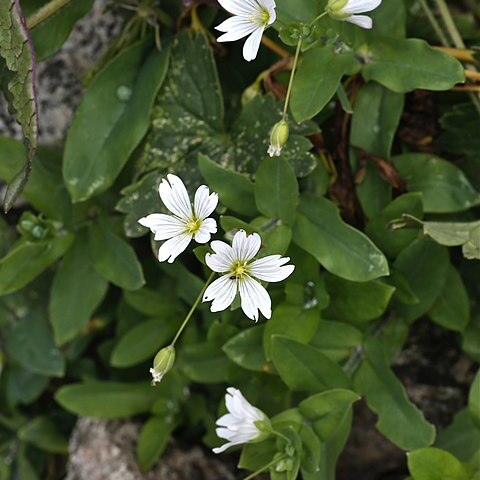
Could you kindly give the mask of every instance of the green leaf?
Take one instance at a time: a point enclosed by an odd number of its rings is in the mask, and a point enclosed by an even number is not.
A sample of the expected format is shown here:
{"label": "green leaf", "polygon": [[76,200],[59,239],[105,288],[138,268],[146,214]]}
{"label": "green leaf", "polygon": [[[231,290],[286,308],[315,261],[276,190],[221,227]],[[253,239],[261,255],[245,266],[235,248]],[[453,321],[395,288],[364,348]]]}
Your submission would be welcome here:
{"label": "green leaf", "polygon": [[366,343],[365,357],[354,377],[355,390],[366,397],[368,405],[378,416],[377,429],[391,441],[404,450],[410,450],[427,446],[432,444],[435,438],[435,428],[425,420],[423,415],[414,404],[410,402],[401,383],[388,366],[387,360],[381,345],[375,339],[369,339]]}
{"label": "green leaf", "polygon": [[346,359],[353,353],[354,349],[362,344],[363,339],[363,335],[361,331],[349,324],[336,321],[331,321],[322,319],[316,332],[310,343],[313,347],[320,349],[328,358],[335,362],[340,362]]}
{"label": "green leaf", "polygon": [[326,313],[327,317],[332,317],[340,320],[344,320],[355,323],[365,323],[381,316],[386,310],[394,292],[395,288],[379,281],[361,282],[353,282],[337,277],[328,275],[326,279],[327,290],[330,296],[330,303]]}
{"label": "green leaf", "polygon": [[199,343],[186,346],[179,355],[180,364],[183,371],[188,378],[196,382],[205,383],[216,383],[223,382],[228,380],[228,372],[232,365],[219,346],[208,343]]}
{"label": "green leaf", "polygon": [[459,273],[451,264],[447,274],[447,278],[442,292],[430,309],[428,313],[433,322],[449,330],[463,332],[467,326],[470,320],[470,301],[465,286]]}
{"label": "green leaf", "polygon": [[49,382],[48,377],[35,374],[15,363],[9,365],[7,372],[7,393],[8,403],[13,406],[19,403],[27,405],[38,398],[46,388]]}
{"label": "green leaf", "polygon": [[310,49],[304,56],[299,66],[293,82],[290,107],[294,118],[297,123],[311,118],[318,114],[329,102],[336,92],[343,76],[352,63],[352,53],[335,54],[331,47]]}
{"label": "green leaf", "polygon": [[463,462],[469,461],[474,454],[478,451],[478,445],[480,445],[480,430],[479,426],[475,424],[468,408],[464,408],[457,413],[454,418],[452,423],[445,429],[439,432],[435,446],[448,451],[454,455]]}
{"label": "green leaf", "polygon": [[463,83],[465,79],[464,71],[460,62],[449,55],[431,47],[424,40],[416,39],[404,39],[384,37],[376,37],[375,41],[370,44],[365,51],[357,52],[364,57],[366,64],[363,69],[363,76],[366,81],[374,80],[395,92],[404,93],[417,89],[438,90],[448,90],[458,83]]}
{"label": "green leaf", "polygon": [[267,217],[272,218],[279,219],[290,225],[294,222],[299,198],[298,185],[293,169],[285,159],[281,157],[277,158],[265,158],[260,164],[257,170],[255,180],[255,198],[258,211]]}
{"label": "green leaf", "polygon": [[480,259],[480,221],[472,222],[428,222],[422,222],[424,234],[430,236],[433,240],[442,245],[449,246],[462,246],[462,251],[465,258],[470,259]]}
{"label": "green leaf", "polygon": [[399,302],[395,302],[395,308],[403,318],[409,322],[412,322],[426,313],[430,309],[442,292],[446,282],[449,269],[449,259],[448,250],[444,247],[438,245],[426,238],[420,238],[412,243],[405,249],[398,256],[394,264],[395,268],[403,275],[409,284],[411,289],[418,298],[418,302],[413,304],[407,304]]}
{"label": "green leaf", "polygon": [[316,258],[318,262],[333,274],[352,281],[367,281],[389,274],[388,262],[382,253],[364,234],[343,222],[335,205],[324,198],[304,195],[301,200],[299,211],[293,232],[294,242]]}
{"label": "green leaf", "polygon": [[139,290],[134,291],[124,290],[124,298],[128,304],[142,314],[153,317],[166,317],[171,315],[177,313],[179,309],[179,305],[177,300],[174,296],[174,290],[172,287],[171,282],[163,281],[156,290],[150,289],[145,287]]}
{"label": "green leaf", "polygon": [[222,349],[230,360],[245,369],[256,371],[265,371],[266,361],[262,346],[262,339],[264,335],[264,325],[259,325],[242,331],[233,337],[223,345]]}
{"label": "green leaf", "polygon": [[134,327],[119,339],[112,352],[110,360],[111,365],[115,367],[122,368],[133,366],[146,360],[154,357],[157,352],[172,338],[178,325],[167,318],[161,318],[145,321]]}
{"label": "green leaf", "polygon": [[393,229],[389,228],[389,223],[393,220],[400,218],[404,214],[410,214],[421,219],[423,215],[423,210],[422,195],[418,193],[409,193],[399,196],[394,200],[380,213],[371,219],[366,225],[365,232],[386,255],[393,258],[397,256],[398,254],[418,237],[418,231],[415,229]]}
{"label": "green leaf", "polygon": [[[23,194],[30,204],[49,218],[60,220],[67,224],[71,219],[71,205],[70,198],[63,182],[61,171],[61,155],[57,151],[50,148],[40,146],[37,151],[29,181],[25,187]],[[21,142],[11,138],[0,136],[0,178],[9,183],[26,160],[25,150]]]}
{"label": "green leaf", "polygon": [[55,397],[56,401],[65,409],[77,415],[84,416],[90,416],[100,418],[118,418],[125,417],[142,413],[149,411],[153,403],[158,397],[158,389],[152,388],[150,384],[144,383],[127,383],[105,382],[94,381],[96,382],[71,384],[62,387],[56,392]]}
{"label": "green leaf", "polygon": [[100,218],[98,222],[91,224],[89,229],[88,248],[95,268],[99,274],[119,287],[129,290],[135,290],[141,288],[145,283],[141,266],[132,247],[110,229],[108,224],[104,219]]}
{"label": "green leaf", "polygon": [[140,467],[143,472],[146,472],[152,468],[167,446],[174,426],[170,418],[170,425],[165,417],[152,417],[144,424],[139,436],[136,448],[136,454]]}
{"label": "green leaf", "polygon": [[244,445],[238,464],[238,468],[249,469],[247,470],[255,471],[263,467],[267,464],[271,462],[274,456],[277,452],[276,443],[275,439],[271,438],[271,437],[260,443],[248,444]]}
{"label": "green leaf", "polygon": [[281,335],[304,344],[308,343],[312,338],[316,331],[320,320],[320,313],[317,309],[303,310],[301,307],[287,304],[282,304],[274,310],[271,319],[266,323],[263,338],[263,345],[266,357],[270,361],[273,335]]}
{"label": "green leaf", "polygon": [[430,154],[411,153],[398,156],[392,158],[393,163],[406,183],[408,191],[419,192],[423,193],[423,202],[425,213],[445,213],[462,211],[480,204],[480,195],[471,185],[462,171],[452,163]]}
{"label": "green leaf", "polygon": [[412,476],[413,480],[470,480],[466,470],[459,460],[455,458],[452,454],[437,448],[423,448],[407,453],[408,463],[408,469]]}
{"label": "green leaf", "polygon": [[470,389],[468,403],[469,411],[477,426],[480,430],[480,370],[478,370],[473,383]]}
{"label": "green leaf", "polygon": [[399,94],[387,89],[375,82],[369,82],[361,87],[355,100],[355,111],[353,115],[350,133],[350,143],[354,146],[381,157],[385,160],[389,158],[396,130],[398,126],[403,109],[404,103],[404,95]]}
{"label": "green leaf", "polygon": [[284,224],[279,220],[262,217],[256,217],[250,224],[254,231],[258,232],[260,234],[262,241],[262,246],[257,257],[264,257],[270,255],[282,255],[286,253],[290,245],[292,237],[292,231],[290,227]]}
{"label": "green leaf", "polygon": [[38,133],[38,111],[35,87],[36,73],[35,57],[25,20],[21,9],[19,0],[10,0],[1,2],[0,7],[0,89],[4,94],[9,106],[9,110],[15,115],[17,121],[21,126],[27,149],[27,157],[24,165],[11,180],[5,193],[4,206],[5,212],[9,210],[27,182],[29,177],[37,145]]}
{"label": "green leaf", "polygon": [[350,380],[339,366],[323,354],[319,349],[309,346],[279,335],[275,335],[272,339],[271,355],[272,360],[282,379],[288,386],[291,390],[310,391],[318,391],[333,388],[349,388],[350,384]]}
{"label": "green leaf", "polygon": [[254,185],[246,176],[235,171],[221,166],[204,155],[199,155],[198,160],[200,172],[211,189],[219,194],[220,201],[231,210],[242,215],[253,216],[257,213],[254,194]]}
{"label": "green leaf", "polygon": [[61,353],[55,345],[50,331],[46,322],[38,312],[34,311],[28,311],[26,315],[20,320],[8,331],[6,341],[6,347],[8,355],[24,368],[34,373],[47,376],[53,376],[60,377],[64,375],[65,363]]}
{"label": "green leaf", "polygon": [[106,294],[108,286],[108,282],[96,272],[88,254],[88,249],[85,249],[86,235],[77,236],[73,245],[63,259],[61,265],[54,278],[50,292],[49,307],[49,314],[54,333],[55,343],[61,345],[75,337],[86,325],[91,316]]}
{"label": "green leaf", "polygon": [[[147,131],[150,124],[150,112],[156,95],[165,77],[168,68],[169,50],[155,51],[145,59],[146,43],[142,42],[130,47],[117,56],[95,79],[83,97],[81,102],[74,115],[66,140],[63,173],[67,187],[74,202],[83,201],[106,190],[112,184]],[[102,108],[97,108],[100,103]]]}
{"label": "green leaf", "polygon": [[65,4],[55,12],[55,14],[47,18],[31,30],[31,34],[37,61],[42,61],[55,53],[63,44],[67,39],[71,32],[73,27],[77,21],[89,12],[95,0],[77,0]]}
{"label": "green leaf", "polygon": [[62,454],[64,455],[68,453],[68,440],[58,430],[52,420],[44,416],[40,416],[33,419],[19,429],[17,433],[19,439],[32,444],[38,448],[47,452]]}
{"label": "green leaf", "polygon": [[17,291],[29,283],[52,264],[67,251],[74,238],[72,234],[65,232],[58,232],[54,238],[37,242],[29,241],[23,238],[16,242],[8,254],[0,260],[0,296]]}
{"label": "green leaf", "polygon": [[315,432],[323,442],[327,440],[336,433],[343,420],[351,411],[353,403],[359,400],[360,396],[350,390],[338,389],[333,389],[307,398],[300,403],[298,408],[300,412],[312,426]]}

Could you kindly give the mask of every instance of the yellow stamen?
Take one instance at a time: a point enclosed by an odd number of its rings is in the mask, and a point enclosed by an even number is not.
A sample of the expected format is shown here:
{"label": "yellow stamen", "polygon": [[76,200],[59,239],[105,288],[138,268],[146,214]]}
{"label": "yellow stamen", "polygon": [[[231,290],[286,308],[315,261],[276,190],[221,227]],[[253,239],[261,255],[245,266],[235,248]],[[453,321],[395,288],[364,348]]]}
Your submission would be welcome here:
{"label": "yellow stamen", "polygon": [[201,220],[196,218],[194,218],[192,219],[186,223],[186,227],[187,233],[192,234],[192,235],[196,233],[200,229],[201,225]]}
{"label": "yellow stamen", "polygon": [[243,261],[238,261],[233,264],[231,271],[231,275],[237,278],[237,279],[241,279],[246,276],[248,275],[248,269],[247,262]]}

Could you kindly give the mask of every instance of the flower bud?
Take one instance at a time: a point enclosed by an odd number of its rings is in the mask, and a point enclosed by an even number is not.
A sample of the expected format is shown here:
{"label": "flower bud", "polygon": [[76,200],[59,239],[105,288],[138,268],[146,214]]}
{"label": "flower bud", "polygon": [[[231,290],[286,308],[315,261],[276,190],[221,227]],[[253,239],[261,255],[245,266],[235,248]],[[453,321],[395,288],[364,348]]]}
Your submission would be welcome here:
{"label": "flower bud", "polygon": [[329,15],[337,19],[344,19],[352,15],[344,12],[344,8],[347,4],[349,0],[329,0],[325,9]]}
{"label": "flower bud", "polygon": [[284,146],[287,142],[289,135],[289,125],[285,120],[281,120],[281,121],[274,125],[271,131],[270,138],[270,145],[267,152],[270,157],[279,156]]}
{"label": "flower bud", "polygon": [[164,375],[171,369],[175,361],[175,350],[173,346],[169,344],[169,346],[162,348],[156,355],[153,362],[153,368],[150,368],[150,372],[152,376],[152,385],[154,385],[162,380]]}

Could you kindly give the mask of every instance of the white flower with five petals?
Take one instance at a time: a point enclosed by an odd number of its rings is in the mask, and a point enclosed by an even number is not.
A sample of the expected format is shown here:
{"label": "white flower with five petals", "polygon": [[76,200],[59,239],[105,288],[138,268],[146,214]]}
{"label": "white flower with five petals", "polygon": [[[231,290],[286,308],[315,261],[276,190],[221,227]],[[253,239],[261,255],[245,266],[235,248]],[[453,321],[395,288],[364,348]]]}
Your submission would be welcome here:
{"label": "white flower with five petals", "polygon": [[238,389],[229,387],[225,396],[225,402],[228,412],[216,421],[217,428],[216,431],[218,437],[228,440],[229,441],[220,447],[212,449],[214,453],[220,453],[232,446],[252,442],[258,442],[263,440],[268,436],[271,431],[270,419],[260,410],[249,403]]}
{"label": "white flower with five petals", "polygon": [[198,243],[207,243],[210,239],[212,234],[217,232],[217,225],[214,219],[208,218],[215,209],[218,203],[218,195],[214,193],[210,194],[208,187],[201,185],[196,191],[193,204],[193,208],[185,186],[181,179],[177,176],[169,174],[167,180],[163,179],[159,187],[159,195],[165,206],[174,215],[168,215],[157,213],[151,214],[138,220],[140,224],[150,229],[154,235],[155,241],[167,240],[161,246],[158,253],[158,259],[161,263],[166,260],[171,264],[178,255],[184,251],[193,238]]}
{"label": "white flower with five petals", "polygon": [[366,29],[371,29],[373,24],[372,20],[369,16],[363,15],[356,15],[359,13],[369,12],[377,8],[381,4],[382,0],[329,0],[326,9],[330,16],[338,20],[341,20],[349,22]]}
{"label": "white flower with five petals", "polygon": [[243,55],[246,61],[250,61],[256,58],[264,30],[267,26],[272,24],[276,19],[275,9],[276,5],[274,0],[218,0],[221,6],[235,16],[226,20],[215,28],[220,31],[225,33],[217,39],[220,42],[236,41],[246,36],[248,36],[243,48]]}
{"label": "white flower with five petals", "polygon": [[292,273],[295,267],[291,265],[284,265],[291,259],[277,255],[270,255],[253,261],[261,246],[261,237],[255,233],[247,236],[244,230],[240,230],[233,237],[232,246],[220,241],[214,241],[210,244],[215,254],[206,253],[205,262],[214,271],[223,275],[209,285],[204,294],[203,301],[212,301],[210,311],[215,312],[224,310],[231,305],[237,293],[240,293],[242,311],[251,319],[257,321],[259,316],[259,310],[268,320],[271,316],[271,299],[266,290],[256,279],[267,282],[276,282],[284,280]]}

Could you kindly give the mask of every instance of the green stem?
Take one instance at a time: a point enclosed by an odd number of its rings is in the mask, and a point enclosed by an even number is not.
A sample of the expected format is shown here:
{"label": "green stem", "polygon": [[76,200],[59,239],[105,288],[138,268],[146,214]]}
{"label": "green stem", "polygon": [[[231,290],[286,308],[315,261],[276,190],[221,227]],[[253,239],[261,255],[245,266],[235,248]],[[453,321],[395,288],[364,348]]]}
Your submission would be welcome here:
{"label": "green stem", "polygon": [[290,76],[284,107],[282,115],[282,119],[286,122],[286,116],[292,87],[299,56],[303,38],[300,38],[297,45],[293,64]]}
{"label": "green stem", "polygon": [[269,468],[285,458],[286,458],[286,454],[282,456],[277,458],[275,458],[270,462],[251,474],[244,478],[243,480],[250,480],[254,478],[256,476],[260,474]]}
{"label": "green stem", "polygon": [[449,9],[445,1],[446,0],[435,0],[438,7],[440,13],[451,38],[454,44],[458,48],[465,48],[465,45],[461,36],[460,35],[452,17]]}
{"label": "green stem", "polygon": [[323,13],[319,15],[315,18],[309,24],[310,28],[312,26],[319,20],[323,17],[329,13],[326,11],[323,12]]}
{"label": "green stem", "polygon": [[27,25],[30,30],[34,28],[54,14],[59,10],[72,1],[70,0],[52,0],[41,8],[29,17],[27,21]]}
{"label": "green stem", "polygon": [[289,444],[291,444],[291,440],[286,436],[279,432],[275,430],[272,430],[271,433],[276,436],[284,440]]}
{"label": "green stem", "polygon": [[434,14],[428,4],[426,0],[419,0],[421,6],[426,14],[427,18],[443,46],[448,47],[449,43],[447,38],[444,33],[439,23],[436,19]]}
{"label": "green stem", "polygon": [[184,320],[182,324],[176,334],[170,345],[173,347],[184,329],[187,325],[190,319],[201,300],[205,291],[212,280],[216,272],[212,272],[206,282],[196,299],[190,310]]}

